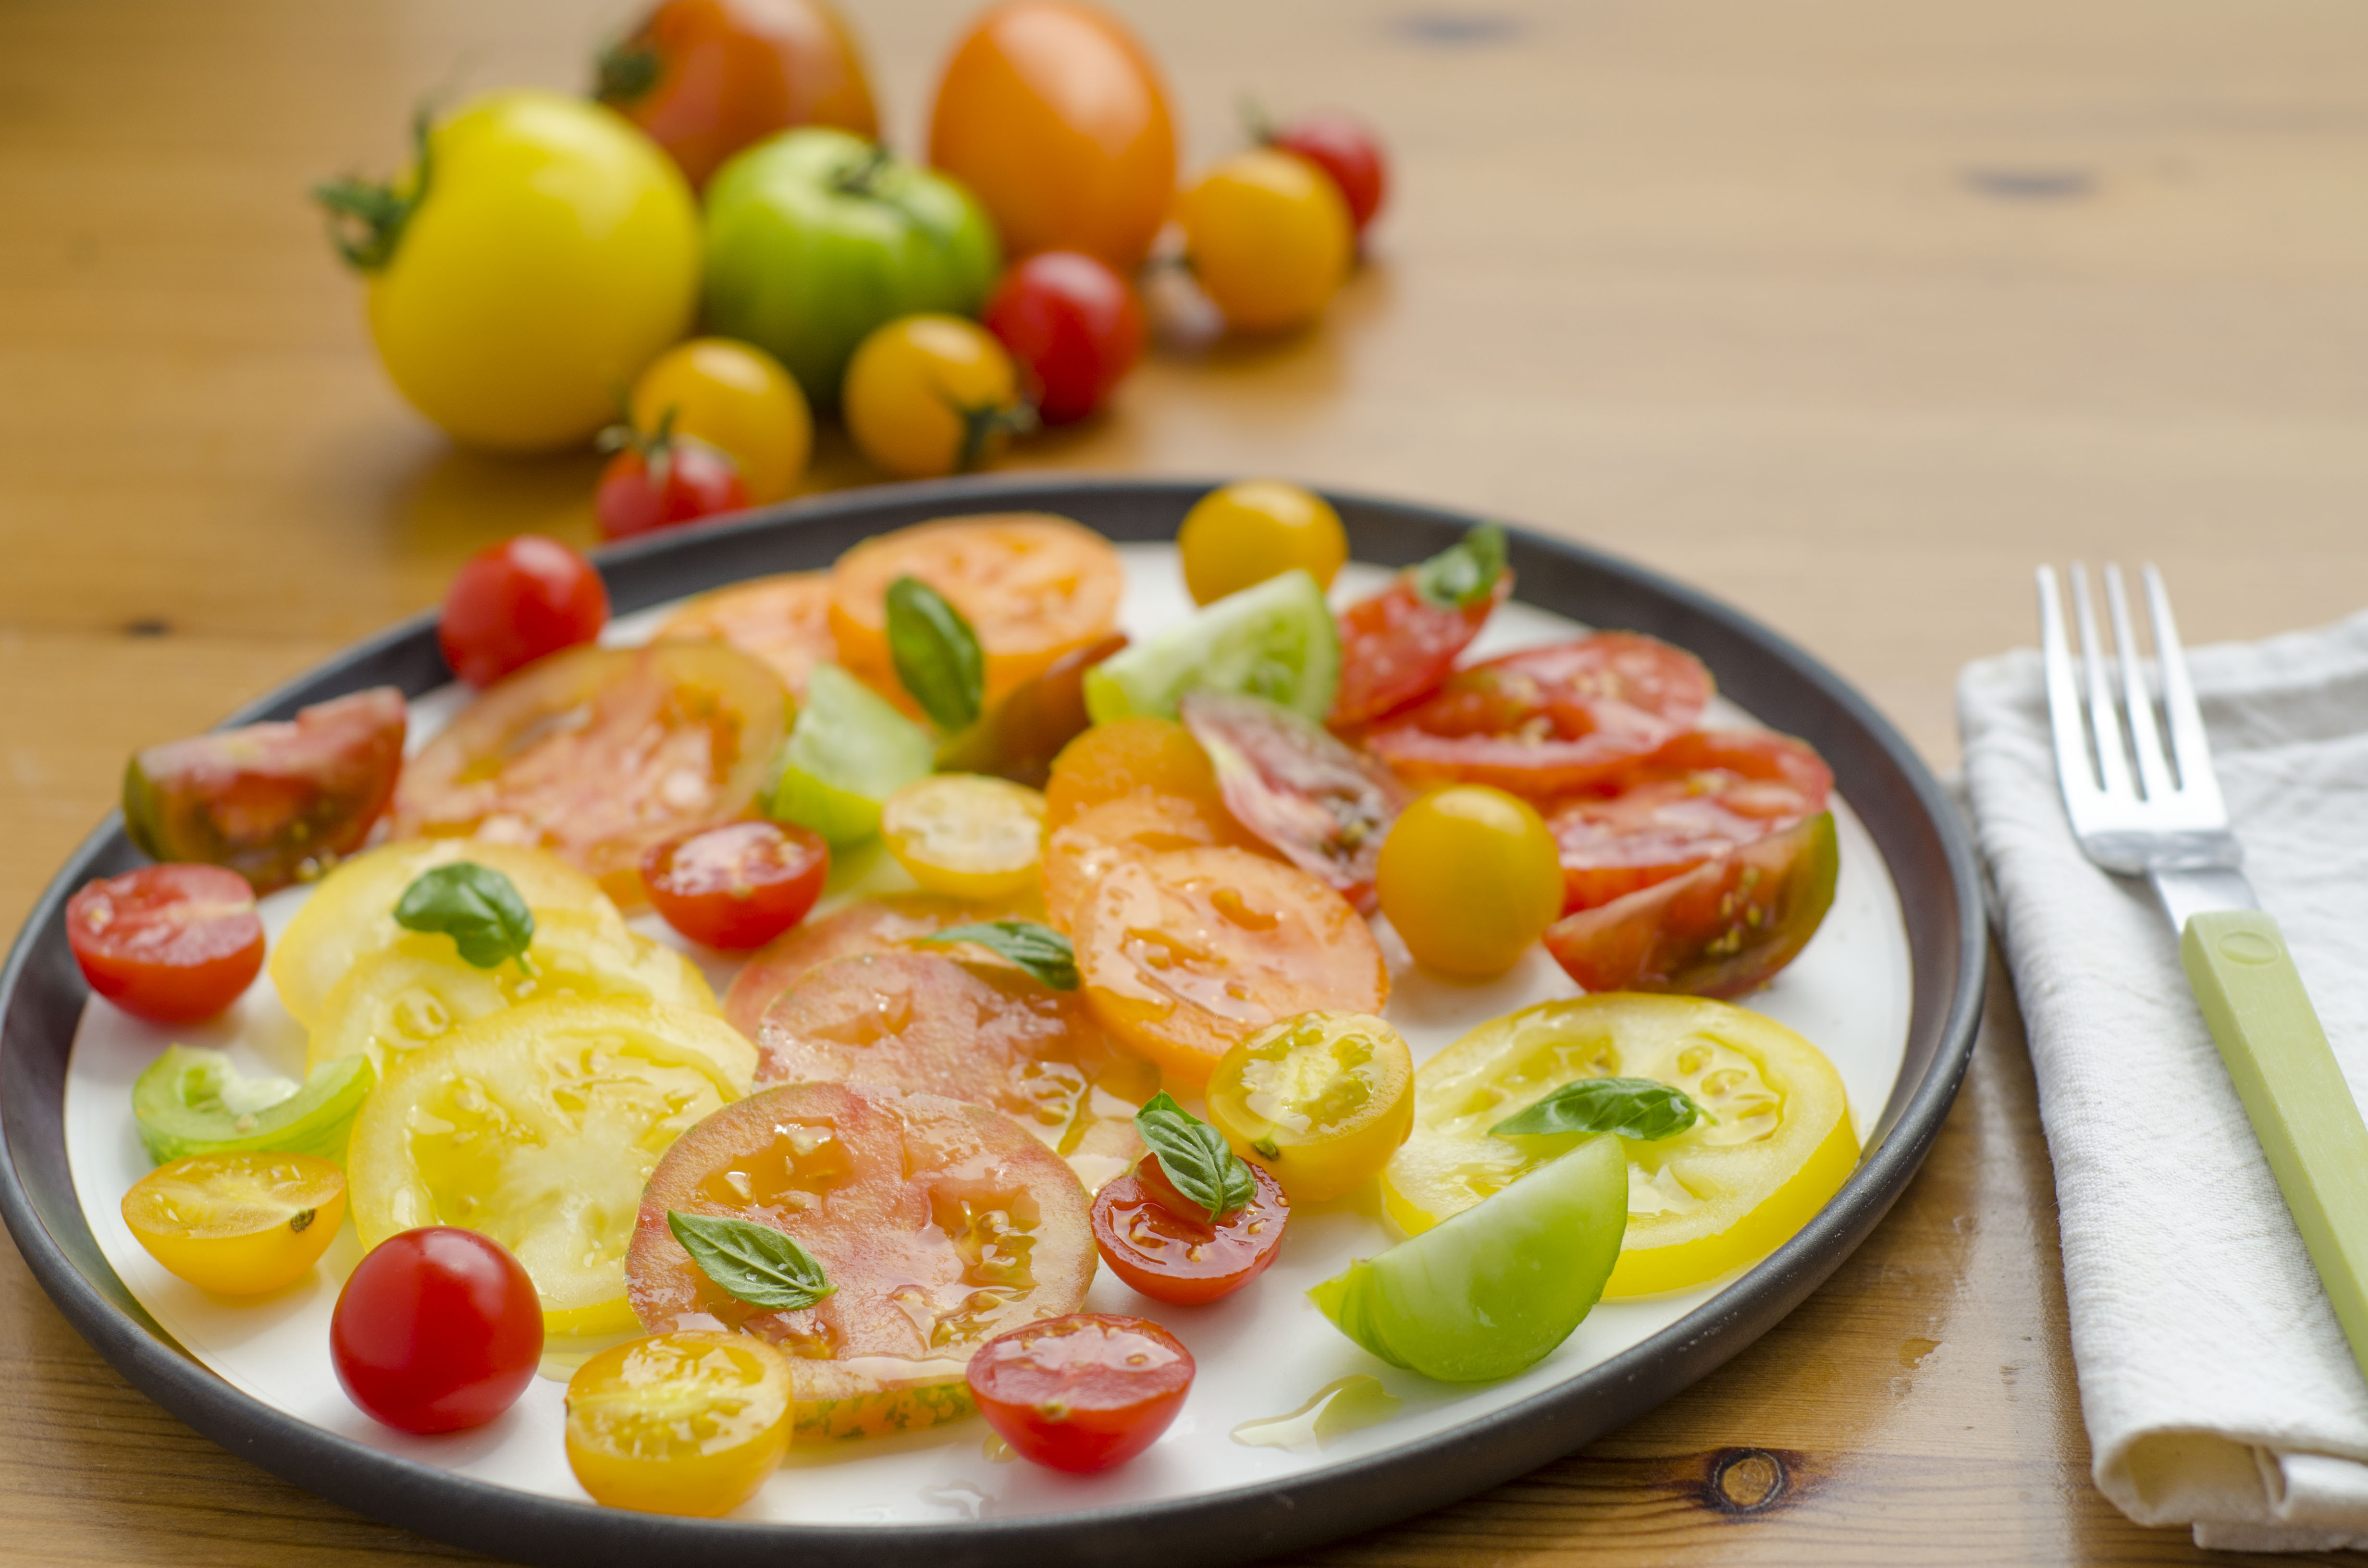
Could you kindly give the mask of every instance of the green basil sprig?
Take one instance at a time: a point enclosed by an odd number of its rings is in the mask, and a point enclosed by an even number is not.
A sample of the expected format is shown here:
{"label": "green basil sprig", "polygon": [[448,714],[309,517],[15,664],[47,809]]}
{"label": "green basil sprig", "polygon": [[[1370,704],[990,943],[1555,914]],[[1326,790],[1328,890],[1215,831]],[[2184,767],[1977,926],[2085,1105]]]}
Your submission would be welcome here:
{"label": "green basil sprig", "polygon": [[810,1306],[835,1292],[819,1263],[793,1238],[771,1228],[747,1221],[667,1210],[667,1228],[709,1280],[739,1301],[773,1310],[795,1310]]}
{"label": "green basil sprig", "polygon": [[1203,1209],[1212,1221],[1247,1204],[1256,1195],[1256,1185],[1248,1165],[1235,1154],[1222,1133],[1209,1124],[1190,1116],[1164,1090],[1144,1105],[1134,1119],[1139,1133],[1156,1156],[1163,1174],[1180,1195]]}
{"label": "green basil sprig", "polygon": [[1414,585],[1419,596],[1438,608],[1468,609],[1488,599],[1507,563],[1507,538],[1502,528],[1493,523],[1474,528],[1456,544],[1414,568]]}
{"label": "green basil sprig", "polygon": [[951,733],[965,729],[981,716],[985,688],[984,654],[974,631],[959,611],[939,592],[916,577],[906,575],[893,581],[885,595],[886,633],[894,665],[900,682],[940,729]]}
{"label": "green basil sprig", "polygon": [[1496,1135],[1518,1135],[1609,1131],[1636,1141],[1656,1141],[1686,1131],[1703,1115],[1699,1105],[1682,1090],[1653,1079],[1611,1077],[1584,1079],[1566,1085],[1489,1130]]}
{"label": "green basil sprig", "polygon": [[1067,937],[1038,922],[1006,919],[953,926],[916,940],[916,944],[973,943],[985,948],[1021,968],[1038,982],[1053,990],[1073,991],[1081,984],[1073,945]]}
{"label": "green basil sprig", "polygon": [[452,935],[463,960],[479,969],[492,969],[513,958],[523,960],[535,932],[535,919],[512,881],[500,871],[472,862],[461,861],[438,866],[423,873],[407,887],[393,913],[397,923],[408,930]]}

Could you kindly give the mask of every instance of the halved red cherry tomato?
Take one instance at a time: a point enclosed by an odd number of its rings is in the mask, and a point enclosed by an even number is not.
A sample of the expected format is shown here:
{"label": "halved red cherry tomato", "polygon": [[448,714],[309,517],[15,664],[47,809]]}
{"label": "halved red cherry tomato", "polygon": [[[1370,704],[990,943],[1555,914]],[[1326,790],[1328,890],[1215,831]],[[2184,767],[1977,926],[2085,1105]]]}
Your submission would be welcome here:
{"label": "halved red cherry tomato", "polygon": [[1648,636],[1611,631],[1500,657],[1456,673],[1437,694],[1374,730],[1366,744],[1402,775],[1410,778],[1479,781],[1526,796],[1547,797],[1583,790],[1613,776],[1692,726],[1713,689],[1710,674],[1691,654]]}
{"label": "halved red cherry tomato", "polygon": [[1788,829],[1824,808],[1832,785],[1830,770],[1806,744],[1776,733],[1700,730],[1684,733],[1619,776],[1620,792],[1604,799],[1580,797],[1562,803],[1548,815],[1565,878],[1565,914],[1597,907],[1691,869],[1723,853]]}
{"label": "halved red cherry tomato", "polygon": [[359,1409],[387,1426],[413,1433],[435,1433],[481,1426],[506,1412],[533,1379],[543,1346],[543,1315],[532,1281],[518,1261],[497,1243],[472,1230],[433,1225],[400,1233],[370,1252],[347,1278],[335,1308],[331,1328],[331,1355],[339,1381]]}
{"label": "halved red cherry tomato", "polygon": [[1076,250],[1040,252],[1011,267],[988,304],[982,320],[1035,383],[1039,416],[1047,424],[1071,423],[1094,412],[1141,356],[1146,333],[1144,312],[1130,285],[1105,263]]}
{"label": "halved red cherry tomato", "polygon": [[1310,160],[1330,176],[1349,207],[1353,228],[1360,235],[1383,205],[1387,194],[1387,162],[1377,137],[1360,119],[1339,110],[1321,110],[1304,116],[1265,138],[1268,144]]}
{"label": "halved red cherry tomato", "polygon": [[578,552],[559,540],[535,535],[518,535],[480,552],[461,567],[446,597],[438,639],[447,665],[463,681],[481,688],[554,651],[594,640],[609,618],[609,601],[600,574]]}
{"label": "halved red cherry tomato", "polygon": [[692,832],[653,847],[643,856],[640,874],[659,914],[681,935],[716,949],[743,949],[760,946],[801,921],[819,896],[830,866],[827,844],[810,829],[764,821],[746,821]]}
{"label": "halved red cherry tomato", "polygon": [[1413,793],[1379,761],[1343,744],[1310,719],[1258,698],[1209,687],[1188,692],[1179,705],[1182,722],[1211,758],[1230,815],[1298,867],[1333,888],[1364,914],[1377,907],[1373,885],[1383,841]]}
{"label": "halved red cherry tomato", "polygon": [[1476,638],[1493,610],[1510,595],[1514,574],[1500,571],[1490,596],[1470,608],[1442,607],[1419,593],[1412,573],[1403,574],[1384,592],[1353,604],[1336,616],[1342,646],[1342,672],[1328,723],[1342,730],[1368,723],[1432,693],[1448,678],[1457,656]]}
{"label": "halved red cherry tomato", "polygon": [[748,503],[738,468],[723,451],[690,437],[638,436],[604,468],[596,491],[594,507],[603,540],[615,540],[740,509]]}
{"label": "halved red cherry tomato", "polygon": [[1081,1313],[1027,1324],[981,1345],[968,1364],[967,1381],[984,1418],[1016,1451],[1040,1464],[1076,1473],[1109,1469],[1147,1449],[1172,1422],[1188,1392],[1197,1369],[1188,1349],[1162,1326],[1144,1319],[1110,1314]]}
{"label": "halved red cherry tomato", "polygon": [[69,898],[64,915],[70,946],[92,990],[135,1016],[164,1023],[191,1022],[216,1015],[238,998],[260,971],[267,943],[250,885],[236,873],[210,865],[164,864],[92,881]]}
{"label": "halved red cherry tomato", "polygon": [[1091,1216],[1097,1246],[1104,1261],[1134,1290],[1167,1303],[1197,1306],[1241,1290],[1267,1269],[1278,1256],[1289,1216],[1289,1201],[1277,1179],[1254,1162],[1244,1161],[1257,1187],[1251,1201],[1212,1221],[1204,1210],[1178,1193],[1167,1179],[1156,1154],[1144,1156],[1133,1172],[1106,1183],[1096,1197]]}

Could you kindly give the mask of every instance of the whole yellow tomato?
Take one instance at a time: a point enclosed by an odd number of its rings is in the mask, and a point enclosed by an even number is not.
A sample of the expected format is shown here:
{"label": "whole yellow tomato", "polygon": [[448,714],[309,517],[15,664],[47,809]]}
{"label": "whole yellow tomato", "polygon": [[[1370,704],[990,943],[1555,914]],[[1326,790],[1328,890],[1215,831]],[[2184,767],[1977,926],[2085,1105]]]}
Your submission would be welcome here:
{"label": "whole yellow tomato", "polygon": [[1233,327],[1249,333],[1281,332],[1314,321],[1346,278],[1353,256],[1354,233],[1348,208],[1333,180],[1314,164],[1294,154],[1258,148],[1217,164],[1179,199],[1177,216],[1186,233],[1188,260],[1199,282]]}
{"label": "whole yellow tomato", "polygon": [[585,442],[614,417],[617,393],[689,328],[697,301],[700,247],[697,209],[680,170],[654,143],[612,111],[578,97],[524,88],[491,95],[426,133],[417,163],[390,187],[336,180],[315,190],[338,222],[341,250],[369,278],[369,318],[383,364],[406,400],[463,444],[494,450],[549,450]]}
{"label": "whole yellow tomato", "polygon": [[1196,603],[1204,605],[1295,568],[1304,568],[1326,587],[1349,556],[1345,529],[1335,509],[1319,496],[1297,485],[1280,481],[1252,480],[1228,484],[1202,497],[1188,513],[1178,530],[1178,542],[1187,587]]}
{"label": "whole yellow tomato", "polygon": [[802,391],[778,360],[758,347],[731,339],[710,337],[681,343],[654,362],[635,385],[631,402],[632,423],[638,431],[652,432],[666,420],[673,434],[702,440],[729,455],[738,467],[746,500],[755,506],[787,497],[806,465],[812,444],[812,417]]}
{"label": "whole yellow tomato", "polygon": [[1526,801],[1489,786],[1461,783],[1418,798],[1393,824],[1380,852],[1375,883],[1382,908],[1416,960],[1448,973],[1474,978],[1492,976],[1510,968],[1559,915],[1565,892],[1556,843],[1538,812]]}
{"label": "whole yellow tomato", "polygon": [[1010,430],[1024,423],[1015,367],[999,342],[974,323],[951,315],[917,314],[889,323],[867,337],[849,363],[840,400],[848,432],[862,453],[890,473],[909,478],[938,476],[977,467],[1000,448]]}
{"label": "whole yellow tomato", "polygon": [[1073,0],[1014,0],[987,11],[958,46],[940,82],[931,117],[928,160],[968,186],[988,210],[1009,255],[1018,257],[1053,248],[1085,251],[1124,274],[1142,260],[1167,214],[1176,179],[1176,138],[1166,96],[1147,53],[1117,19]]}

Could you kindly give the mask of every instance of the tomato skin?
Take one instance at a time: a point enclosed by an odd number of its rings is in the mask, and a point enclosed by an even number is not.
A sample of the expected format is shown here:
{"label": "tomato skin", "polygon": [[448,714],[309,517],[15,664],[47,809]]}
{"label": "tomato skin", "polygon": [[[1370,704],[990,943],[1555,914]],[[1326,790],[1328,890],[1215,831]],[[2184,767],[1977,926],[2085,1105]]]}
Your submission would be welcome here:
{"label": "tomato skin", "polygon": [[601,575],[582,555],[558,540],[523,533],[487,549],[464,562],[448,593],[438,628],[438,644],[448,666],[464,682],[482,688],[549,653],[594,640],[609,618],[609,599]]}
{"label": "tomato skin", "polygon": [[735,950],[759,947],[800,922],[819,896],[829,870],[828,845],[812,830],[764,821],[746,821],[698,830],[654,846],[643,856],[640,872],[654,905],[672,927],[691,939],[717,949]]}
{"label": "tomato skin", "polygon": [[250,885],[234,872],[209,865],[162,864],[92,881],[69,898],[64,915],[70,946],[91,990],[133,1015],[159,1023],[189,1023],[212,1017],[238,999],[261,969],[266,939]]}
{"label": "tomato skin", "polygon": [[1201,1305],[1240,1290],[1270,1267],[1278,1256],[1289,1218],[1290,1201],[1277,1179],[1257,1163],[1246,1161],[1257,1188],[1251,1201],[1213,1221],[1173,1187],[1154,1155],[1145,1155],[1132,1173],[1110,1180],[1097,1193],[1091,1213],[1096,1244],[1103,1261],[1135,1291],[1171,1305]]}
{"label": "tomato skin", "polygon": [[398,1430],[425,1434],[479,1426],[506,1412],[533,1379],[543,1345],[543,1317],[532,1282],[517,1259],[499,1244],[473,1231],[433,1225],[397,1233],[369,1253],[346,1281],[330,1325],[332,1358],[341,1384],[363,1413]]}
{"label": "tomato skin", "polygon": [[1197,500],[1178,527],[1178,544],[1186,584],[1196,603],[1204,606],[1297,567],[1305,569],[1320,586],[1327,586],[1348,557],[1347,534],[1336,510],[1320,496],[1298,485],[1273,480],[1250,480],[1225,485]]}
{"label": "tomato skin", "polygon": [[667,441],[663,455],[647,457],[640,449],[617,452],[604,469],[596,490],[594,510],[604,540],[612,541],[743,508],[748,501],[735,464],[720,450],[694,438],[683,437]]}
{"label": "tomato skin", "polygon": [[1386,156],[1372,129],[1353,116],[1338,110],[1322,110],[1302,117],[1268,139],[1268,144],[1315,163],[1336,183],[1348,207],[1354,230],[1360,237],[1386,199],[1388,178]]}
{"label": "tomato skin", "polygon": [[1354,255],[1354,237],[1348,207],[1329,176],[1317,165],[1288,153],[1259,148],[1220,162],[1180,196],[1176,208],[1194,277],[1234,329],[1247,334],[1275,334],[1304,326],[1319,316],[1348,274]]}
{"label": "tomato skin", "polygon": [[906,478],[935,477],[978,468],[1000,452],[1011,431],[1024,424],[1017,369],[1001,342],[973,323],[951,315],[921,314],[888,323],[865,339],[848,364],[840,399],[848,433],[862,454],[892,475]]}
{"label": "tomato skin", "polygon": [[1538,811],[1517,796],[1483,785],[1455,785],[1422,796],[1400,816],[1378,856],[1376,879],[1381,906],[1415,958],[1430,967],[1467,978],[1486,978],[1508,971],[1554,921],[1561,909],[1562,878],[1554,840]]}
{"label": "tomato skin", "polygon": [[1111,1468],[1148,1448],[1172,1422],[1184,1402],[1197,1369],[1188,1349],[1162,1326],[1144,1319],[1110,1314],[1081,1313],[1028,1324],[984,1343],[971,1358],[967,1378],[982,1415],[1019,1454],[1052,1468],[1084,1474]]}
{"label": "tomato skin", "polygon": [[1106,264],[1080,251],[1044,251],[1021,261],[1008,273],[983,314],[984,324],[1003,343],[1035,384],[1039,416],[1047,424],[1068,424],[1092,414],[1142,356],[1146,334],[1144,313],[1130,285]]}
{"label": "tomato skin", "polygon": [[1501,571],[1487,600],[1466,608],[1442,608],[1423,597],[1410,574],[1402,574],[1387,590],[1349,606],[1337,616],[1342,648],[1342,676],[1328,722],[1337,729],[1349,730],[1383,718],[1432,693],[1448,678],[1457,656],[1476,638],[1495,608],[1509,597],[1514,582],[1511,571]]}
{"label": "tomato skin", "polygon": [[812,444],[812,417],[804,395],[784,367],[763,348],[727,338],[701,337],[675,346],[653,363],[635,385],[629,405],[632,425],[641,431],[660,429],[705,442],[726,455],[736,467],[748,506],[768,504],[788,496],[806,465]]}

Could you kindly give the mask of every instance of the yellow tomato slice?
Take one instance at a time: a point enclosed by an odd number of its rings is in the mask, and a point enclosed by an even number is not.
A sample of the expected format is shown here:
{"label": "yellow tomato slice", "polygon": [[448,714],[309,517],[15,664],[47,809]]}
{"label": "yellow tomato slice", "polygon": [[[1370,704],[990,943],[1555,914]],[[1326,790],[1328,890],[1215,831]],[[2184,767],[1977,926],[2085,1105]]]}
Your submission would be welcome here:
{"label": "yellow tomato slice", "polygon": [[778,1464],[789,1441],[793,1398],[790,1363],[771,1344],[746,1335],[688,1330],[630,1342],[595,1354],[570,1379],[565,1400],[565,1447],[570,1464],[584,1489],[603,1505],[639,1511],[700,1517],[721,1517],[752,1497]]}
{"label": "yellow tomato slice", "polygon": [[1293,1203],[1318,1201],[1346,1194],[1380,1172],[1408,1135],[1414,1117],[1414,1066],[1406,1041],[1391,1025],[1369,1014],[1318,1011],[1283,1021],[1233,1047],[1218,1063],[1206,1093],[1209,1118],[1242,1155],[1273,1173]]}
{"label": "yellow tomato slice", "polygon": [[889,851],[926,891],[976,901],[1007,900],[1030,892],[1038,880],[1045,802],[1041,792],[1004,779],[968,774],[939,774],[921,778],[898,790],[882,806],[881,830]]}
{"label": "yellow tomato slice", "polygon": [[254,1295],[279,1290],[310,1272],[338,1231],[347,1207],[347,1176],[329,1160],[305,1154],[240,1153],[188,1156],[162,1165],[136,1182],[122,1199],[123,1218],[143,1247],[171,1273],[202,1289],[227,1295]]}
{"label": "yellow tomato slice", "polygon": [[631,1330],[635,1322],[626,1302],[623,1262],[645,1181],[675,1138],[711,1111],[745,1093],[755,1068],[755,1047],[718,1017],[657,1002],[564,997],[524,1004],[488,1015],[396,1060],[357,1120],[348,1157],[358,1232],[366,1249],[407,1228],[439,1223],[475,1229],[510,1249],[536,1283],[550,1334],[589,1334]]}
{"label": "yellow tomato slice", "polygon": [[1652,1294],[1696,1286],[1759,1258],[1789,1238],[1823,1206],[1856,1165],[1859,1150],[1841,1079],[1818,1049],[1771,1018],[1729,1004],[1695,997],[1613,994],[1545,1003],[1480,1026],[1426,1063],[1417,1074],[1415,1131],[1383,1173],[1384,1205],[1402,1229],[1416,1234],[1476,1203],[1574,1145],[1583,1134],[1497,1137],[1487,1131],[1570,1082],[1591,1077],[1643,1077],[1681,1087],[1706,1114],[1685,1132],[1653,1142],[1622,1139],[1628,1165],[1629,1216],[1623,1249],[1605,1291],[1607,1297]]}

